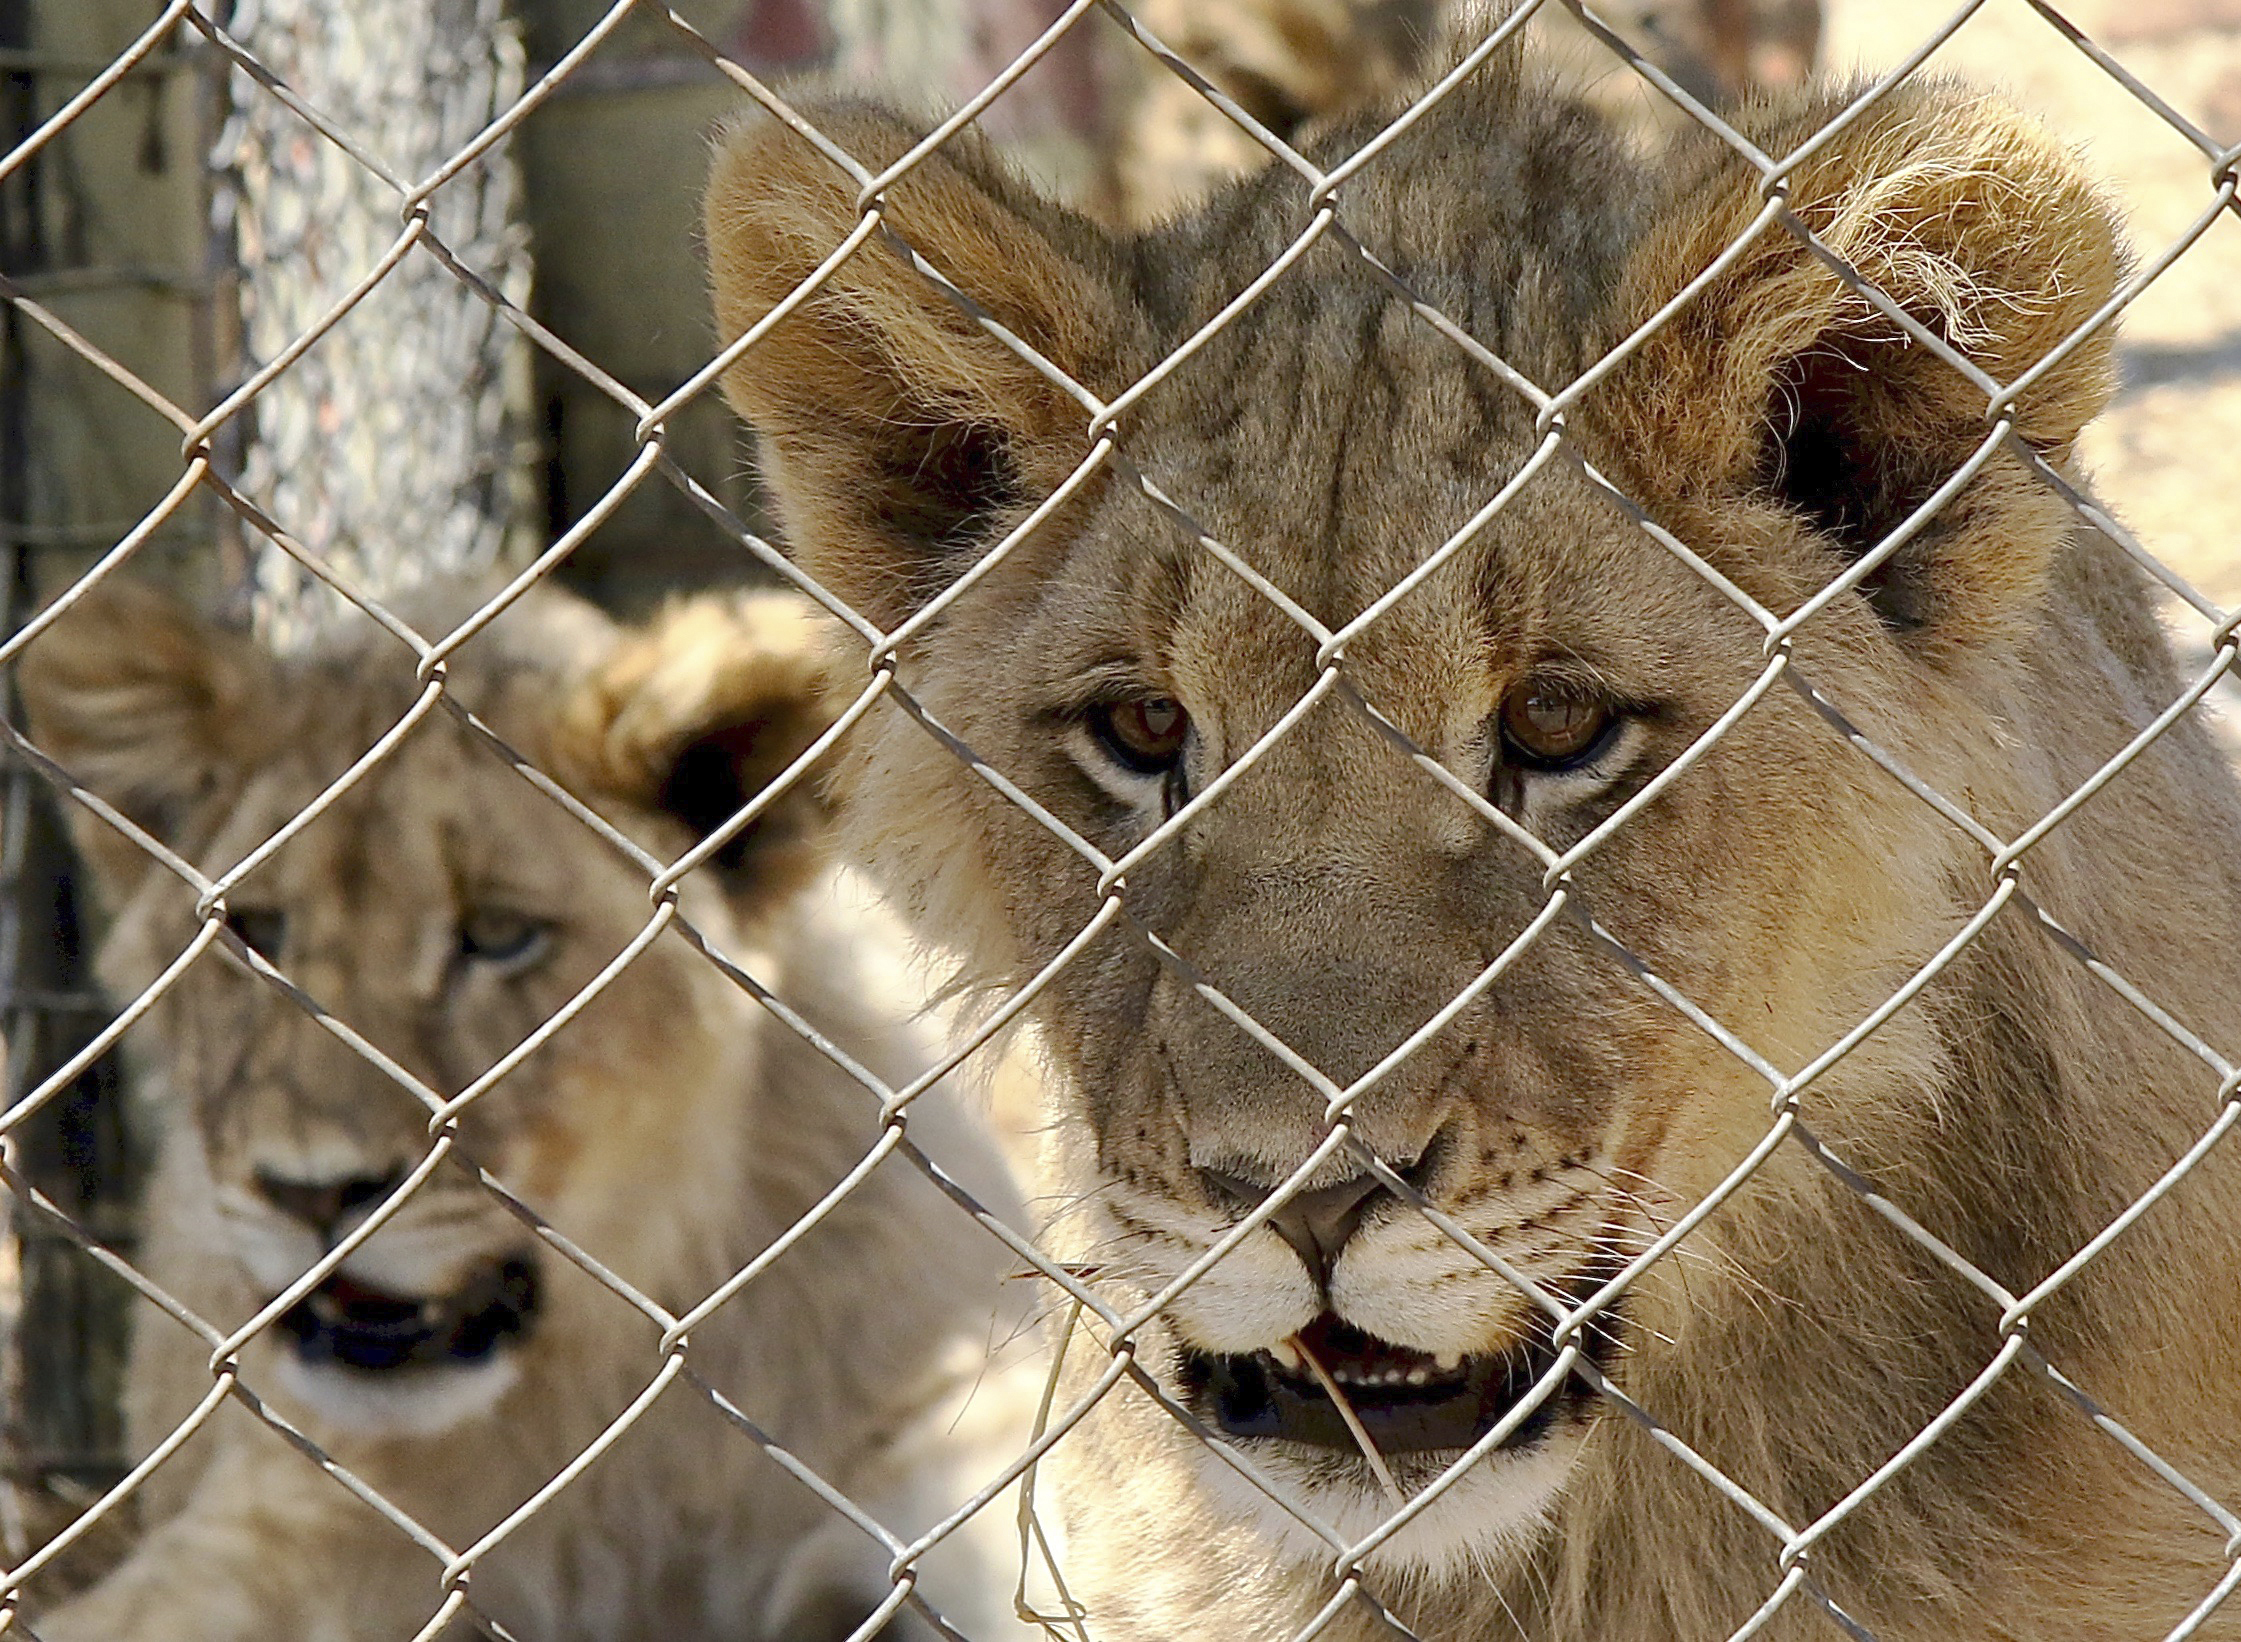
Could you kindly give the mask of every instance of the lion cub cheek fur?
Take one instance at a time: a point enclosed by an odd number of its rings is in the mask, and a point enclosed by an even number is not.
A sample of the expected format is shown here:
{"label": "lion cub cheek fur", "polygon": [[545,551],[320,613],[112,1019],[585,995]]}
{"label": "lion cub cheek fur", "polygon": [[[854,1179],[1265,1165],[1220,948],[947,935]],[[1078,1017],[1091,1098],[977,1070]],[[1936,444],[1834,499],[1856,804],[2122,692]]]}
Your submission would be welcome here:
{"label": "lion cub cheek fur", "polygon": [[[1984,395],[1771,223],[1569,416],[1576,447],[1742,596],[1793,611],[1931,500],[1989,436]],[[1533,454],[1532,413],[1326,239],[1121,419],[1120,447],[1208,531],[1333,628],[1406,576]],[[1722,743],[1575,871],[1576,891],[1669,981],[1788,1071],[1805,1065],[1896,991],[1992,892],[1982,854],[1777,684]],[[1803,1098],[1818,1137],[2014,1293],[2040,1280],[2149,1187],[2213,1117],[2215,1083],[2015,908]],[[1354,1078],[1445,1004],[1543,902],[1538,866],[1439,799],[1350,713],[1326,704],[1127,883],[1136,914],[1328,1076]],[[1911,770],[2010,838],[2072,791],[2181,691],[2141,579],[2003,444],[1912,541],[1795,636],[1794,667]],[[1997,1350],[1996,1308],[1885,1225],[1797,1147],[1788,1147],[1629,1299],[1614,1377],[1683,1439],[1795,1524],[1828,1510],[1950,1404]],[[1053,492],[1088,452],[1086,412],[873,237],[735,364],[724,391],[753,427],[793,551],[827,585],[884,626],[921,607]],[[1435,1158],[1425,1191],[1540,1277],[1564,1276],[1527,1188],[1571,1178],[1578,1217],[1636,1247],[1732,1169],[1770,1122],[1767,1087],[1561,920],[1516,968],[1354,1108],[1356,1134],[1391,1155]],[[1174,698],[1190,713],[1194,790],[1271,727],[1316,679],[1312,641],[1107,468],[899,653],[899,679],[975,752],[1116,858],[1159,820],[1100,789],[1082,715],[1099,690]],[[1463,330],[1551,389],[1602,357],[1710,266],[1765,208],[1758,174],[1701,133],[1645,157],[1497,58],[1339,191],[1350,230]],[[2181,1499],[2018,1370],[1811,1553],[1820,1586],[1882,1636],[2087,1642],[2169,1629],[2220,1577],[2223,1548]],[[1760,629],[1557,460],[1439,572],[1347,647],[1348,679],[1463,782],[1488,780],[1490,716],[1516,681],[1556,667],[1630,702],[1634,780],[1678,757],[1768,666]],[[1915,321],[2009,383],[2085,327],[2123,270],[2112,221],[2068,154],[2002,104],[1927,78],[1892,91],[1786,176],[1788,207]],[[1731,1634],[1776,1585],[1775,1542],[1606,1407],[1562,1434],[1554,1486],[1501,1455],[1424,1519],[1371,1580],[1419,1635],[1645,1642]],[[1235,1222],[1198,1171],[1283,1178],[1318,1136],[1321,1103],[1117,931],[1041,993],[1065,1231],[1122,1300],[1154,1291]],[[885,191],[882,218],[1002,327],[1108,399],[1194,335],[1297,237],[1308,211],[1298,180],[1271,171],[1144,235],[1108,235],[1029,193],[984,146],[960,136]],[[1198,1443],[1144,1398],[1113,1396],[1061,1445],[1076,1593],[1100,1638],[1286,1638],[1329,1598],[1329,1548],[1250,1502]],[[2206,737],[2184,722],[2031,853],[2023,884],[2100,955],[2227,1054],[2241,1038],[2241,797]],[[2032,1338],[2211,1493],[2232,1498],[2241,1407],[2241,1182],[2219,1154],[2033,1319]],[[895,894],[992,986],[1024,981],[1096,913],[1095,874],[897,710],[857,728],[841,775],[852,836]],[[859,222],[854,183],[792,134],[761,121],[722,139],[705,207],[716,311],[726,340],[765,320]],[[1416,1348],[1499,1349],[1508,1292],[1409,1216],[1367,1221],[1335,1272],[1335,1301]],[[1298,1262],[1264,1229],[1137,1337],[1138,1360],[1161,1375],[1224,1320],[1279,1336],[1313,1308]],[[2112,385],[2105,326],[2039,373],[2005,414],[2029,451],[2059,469]],[[829,103],[809,117],[874,169],[910,149],[919,129],[864,103]],[[1741,129],[1767,153],[1788,155],[1847,106],[1842,88],[1745,109]],[[1267,1443],[1255,1458],[1332,1512],[1382,1513],[1376,1494]],[[1516,801],[1560,845],[1610,811],[1541,784]],[[1805,1638],[1827,1623],[1801,1599],[1763,1634]],[[1316,151],[1331,165],[1376,133],[1389,110]],[[1376,1634],[1350,1613],[1324,1635]]]}

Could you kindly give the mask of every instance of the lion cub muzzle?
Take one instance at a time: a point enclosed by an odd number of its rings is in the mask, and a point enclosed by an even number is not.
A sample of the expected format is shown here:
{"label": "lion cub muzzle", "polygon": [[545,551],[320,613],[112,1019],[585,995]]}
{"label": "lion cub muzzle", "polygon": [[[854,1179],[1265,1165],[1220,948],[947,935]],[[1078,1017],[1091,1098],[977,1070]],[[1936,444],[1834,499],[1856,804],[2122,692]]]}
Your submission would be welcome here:
{"label": "lion cub muzzle", "polygon": [[[1517,1411],[1557,1362],[1553,1316],[1535,1312],[1507,1348],[1479,1353],[1428,1352],[1380,1337],[1339,1315],[1329,1304],[1331,1271],[1347,1242],[1370,1215],[1399,1202],[1382,1182],[1367,1173],[1333,1185],[1296,1192],[1265,1223],[1298,1255],[1326,1306],[1310,1323],[1267,1349],[1244,1353],[1207,1351],[1184,1345],[1178,1374],[1193,1411],[1232,1438],[1278,1440],[1355,1455],[1361,1444],[1345,1415],[1351,1413],[1382,1455],[1456,1455],[1480,1442]],[[1573,1376],[1514,1420],[1498,1448],[1517,1452],[1540,1442],[1561,1418],[1579,1416],[1589,1391]],[[1212,1196],[1249,1213],[1271,1194],[1250,1181],[1215,1169],[1198,1171]],[[1582,1343],[1588,1359],[1600,1367],[1616,1343],[1615,1327],[1606,1321]],[[1560,1288],[1583,1299],[1600,1281],[1597,1271],[1583,1271]],[[1426,1158],[1399,1172],[1405,1180],[1425,1172]]]}
{"label": "lion cub muzzle", "polygon": [[[377,1282],[348,1262],[279,1318],[278,1330],[299,1366],[367,1375],[427,1371],[478,1364],[527,1336],[538,1315],[540,1296],[535,1262],[525,1251],[480,1258],[442,1288],[423,1291],[402,1281]],[[385,1201],[402,1182],[404,1171],[311,1180],[261,1168],[254,1175],[255,1189],[269,1207],[326,1249]]]}
{"label": "lion cub muzzle", "polygon": [[505,1344],[524,1337],[537,1313],[539,1296],[535,1266],[525,1255],[481,1263],[459,1288],[438,1296],[394,1295],[336,1272],[279,1320],[300,1362],[366,1373],[435,1369],[481,1362]]}

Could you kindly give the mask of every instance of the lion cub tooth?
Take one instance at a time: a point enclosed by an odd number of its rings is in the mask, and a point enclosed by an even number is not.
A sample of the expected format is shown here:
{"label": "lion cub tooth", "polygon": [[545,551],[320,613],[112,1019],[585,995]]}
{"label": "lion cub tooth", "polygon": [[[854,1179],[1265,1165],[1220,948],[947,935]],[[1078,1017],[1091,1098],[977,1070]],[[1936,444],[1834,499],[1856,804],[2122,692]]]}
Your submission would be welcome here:
{"label": "lion cub tooth", "polygon": [[1304,1362],[1299,1352],[1287,1340],[1278,1342],[1269,1348],[1270,1355],[1288,1372],[1299,1373],[1304,1370]]}
{"label": "lion cub tooth", "polygon": [[1461,1368],[1464,1356],[1460,1351],[1442,1350],[1434,1353],[1434,1361],[1436,1368],[1442,1372],[1452,1372]]}

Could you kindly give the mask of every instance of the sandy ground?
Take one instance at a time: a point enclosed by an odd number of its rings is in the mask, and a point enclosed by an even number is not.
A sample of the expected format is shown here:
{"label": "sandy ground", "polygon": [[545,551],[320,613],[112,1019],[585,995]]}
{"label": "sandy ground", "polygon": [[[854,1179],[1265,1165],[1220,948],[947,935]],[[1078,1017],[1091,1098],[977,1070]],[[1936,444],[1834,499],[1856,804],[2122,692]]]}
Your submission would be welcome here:
{"label": "sandy ground", "polygon": [[[2122,319],[2122,385],[2114,407],[2086,434],[2082,454],[2101,494],[2144,545],[2222,608],[2241,604],[2241,266],[2241,222],[2228,211],[2144,291]],[[2077,146],[2126,211],[2140,263],[2147,266],[2188,232],[2212,201],[2209,160],[2024,0],[1986,0],[1926,65],[2003,89]],[[2174,109],[2220,143],[2241,142],[2241,0],[2074,0],[2061,14]],[[1829,0],[1825,62],[1830,69],[1883,70],[1926,41],[1958,8],[1949,0]],[[2223,728],[2241,748],[2241,689],[2228,682],[2213,695]],[[2172,626],[2181,643],[2206,654],[2207,622],[2173,601]]]}

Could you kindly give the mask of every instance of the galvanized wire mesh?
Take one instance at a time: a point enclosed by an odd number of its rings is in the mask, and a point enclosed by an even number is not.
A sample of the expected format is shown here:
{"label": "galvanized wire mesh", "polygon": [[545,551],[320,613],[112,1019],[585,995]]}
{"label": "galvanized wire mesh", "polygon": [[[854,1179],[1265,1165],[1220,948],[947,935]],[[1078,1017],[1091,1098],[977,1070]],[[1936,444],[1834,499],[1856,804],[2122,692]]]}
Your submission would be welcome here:
{"label": "galvanized wire mesh", "polygon": [[[401,230],[383,270],[444,271],[493,314],[635,419],[639,455],[605,498],[473,616],[448,632],[422,632],[363,594],[296,534],[285,502],[217,462],[213,442],[256,396],[236,393],[213,410],[176,404],[26,295],[4,291],[18,313],[179,431],[178,483],[71,591],[0,646],[9,663],[196,496],[214,496],[263,540],[379,624],[416,691],[406,715],[294,822],[222,871],[184,861],[10,727],[4,734],[20,763],[148,853],[194,907],[200,931],[152,987],[124,1000],[93,1043],[0,1114],[4,1134],[56,1100],[210,948],[221,944],[297,1008],[311,1003],[228,922],[229,898],[283,844],[372,774],[420,719],[441,711],[644,874],[649,906],[639,937],[515,1053],[455,1091],[428,1087],[337,1021],[320,1024],[426,1109],[427,1149],[395,1192],[239,1329],[191,1315],[59,1206],[32,1201],[115,1275],[200,1337],[210,1356],[210,1393],[166,1443],[0,1581],[6,1623],[70,1544],[128,1505],[156,1466],[232,1400],[273,1425],[337,1486],[372,1504],[423,1551],[429,1637],[476,1609],[476,1571],[662,1399],[714,1395],[694,1377],[692,1330],[768,1271],[794,1234],[687,1309],[660,1306],[556,1235],[547,1246],[613,1290],[639,1318],[645,1356],[640,1391],[594,1443],[470,1544],[444,1542],[274,1414],[241,1377],[241,1348],[337,1270],[455,1154],[467,1111],[671,929],[697,940],[679,900],[682,880],[813,771],[865,713],[894,707],[1075,855],[1100,904],[1076,937],[914,1079],[881,1079],[821,1035],[772,987],[709,948],[709,959],[861,1087],[882,1128],[865,1165],[891,1154],[914,1163],[1058,1299],[1070,1350],[1108,1358],[1059,1393],[1055,1366],[1033,1441],[927,1531],[906,1541],[741,1418],[736,1440],[760,1445],[891,1557],[892,1595],[854,1631],[867,1638],[904,1608],[953,1635],[916,1586],[920,1559],[1024,1476],[1109,1398],[1148,1397],[1328,1550],[1304,1639],[1367,1615],[1408,1636],[1372,1557],[1577,1378],[1702,1481],[1706,1511],[1734,1511],[1764,1539],[1765,1597],[1736,1638],[1815,1609],[1846,1635],[1875,1634],[1816,1580],[1814,1552],[2008,1379],[2034,1376],[2057,1393],[2083,1440],[2113,1443],[2201,1519],[2224,1564],[2186,1615],[2138,1631],[2177,1639],[2200,1633],[2241,1581],[2241,1512],[2127,1428],[2112,1388],[2076,1383],[2032,1337],[2032,1318],[2207,1159],[2241,1118],[2241,1048],[2206,1041],[2157,1002],[2158,976],[2118,973],[2029,888],[2034,850],[2199,705],[2241,658],[2241,613],[2209,600],[2098,507],[2017,433],[2015,403],[2044,373],[2106,327],[2234,208],[2241,152],[2201,131],[2047,3],[2030,9],[2191,149],[2203,173],[2200,213],[2185,233],[2147,253],[2110,301],[2044,359],[2000,381],[1824,246],[1789,204],[1790,178],[1861,123],[1984,5],[1972,0],[1794,152],[1766,153],[1577,2],[1532,0],[1483,23],[1476,45],[1378,136],[1335,165],[1310,159],[1198,73],[1116,0],[1076,0],[1000,74],[890,165],[853,155],[666,6],[621,0],[580,44],[432,168],[399,173],[344,119],[297,97],[289,112],[395,202]],[[759,107],[816,146],[856,189],[857,223],[773,318],[809,299],[852,257],[904,255],[927,283],[1080,408],[1080,458],[1070,478],[961,576],[896,625],[882,628],[818,583],[785,550],[747,527],[664,447],[667,422],[755,352],[773,326],[758,323],[659,401],[629,390],[523,309],[510,278],[443,234],[446,201],[476,187],[493,150],[633,15],[660,18]],[[630,492],[656,481],[679,487],[764,571],[811,597],[854,635],[857,674],[839,721],[716,834],[676,860],[661,860],[530,768],[451,695],[446,665],[569,555]],[[1792,235],[1879,314],[1981,394],[1985,429],[1976,453],[1850,569],[1791,612],[1767,609],[1588,464],[1568,434],[1568,418],[1752,243]],[[1762,669],[1730,708],[1648,784],[1573,844],[1553,848],[1411,740],[1349,674],[1348,649],[1553,464],[1568,464],[1636,521],[1644,553],[1669,554],[1709,583],[1762,638]],[[1563,384],[1535,382],[1449,316],[1349,227],[1347,187],[1534,18],[1563,6],[1674,111],[1724,144],[1758,176],[1761,207],[1744,236],[1619,346]],[[1338,1533],[1174,1399],[1136,1355],[1141,1331],[1344,1155],[1547,1317],[1552,1355],[1531,1389],[1432,1483],[1365,1536]],[[1100,396],[1002,325],[887,215],[886,197],[1077,31],[1117,28],[1302,183],[1295,235],[1265,271],[1198,333],[1121,391]],[[918,633],[1004,568],[1077,491],[1097,478],[1138,489],[1196,550],[1257,593],[1314,647],[1315,684],[1215,780],[1119,856],[1083,836],[939,723],[905,685],[897,660]],[[1356,259],[1499,390],[1530,407],[1539,444],[1524,469],[1398,587],[1339,625],[1323,622],[1283,592],[1129,447],[1129,411],[1324,244]],[[1360,1076],[1341,1084],[1252,1017],[1136,913],[1128,884],[1325,703],[1355,714],[1541,872],[1539,911],[1468,989]],[[1356,1136],[1355,1107],[1565,920],[1766,1088],[1765,1120],[1719,1184],[1584,1293],[1554,1291],[1525,1277]],[[912,1141],[913,1104],[944,1076],[991,1049],[1094,942],[1125,929],[1321,1101],[1320,1138],[1287,1180],[1156,1293],[1126,1301],[942,1175]],[[1794,646],[1800,629],[1891,561],[2001,452],[2023,461],[2092,531],[2174,595],[2207,648],[2180,696],[2155,708],[2089,779],[2028,826],[2004,836],[1860,727],[1855,705],[1824,694]],[[1873,778],[1905,789],[1982,852],[1981,900],[1942,946],[1847,1031],[1790,1073],[1753,1042],[1751,1023],[1716,1020],[1588,908],[1572,875],[1700,765],[1775,690],[1794,691],[1857,751]],[[1889,1229],[1973,1289],[1999,1344],[1961,1392],[1831,1507],[1793,1521],[1675,1437],[1589,1350],[1596,1324],[1781,1153],[1806,1155]],[[2023,1293],[2007,1287],[1828,1147],[1813,1127],[1813,1088],[1966,955],[1996,918],[2028,918],[2102,988],[2201,1069],[2197,1140],[2142,1194]],[[171,0],[139,39],[0,163],[0,178],[23,165],[152,53],[193,34],[277,99],[285,79],[254,59],[199,0]],[[1054,1636],[1097,1636],[1102,1620],[1043,1595],[1023,1605]],[[380,286],[370,277],[273,356],[301,357]],[[1020,1553],[1062,1591],[1065,1559],[1025,1504]],[[857,1187],[861,1168],[835,1183],[802,1231]],[[534,1224],[536,1206],[486,1183]]]}

